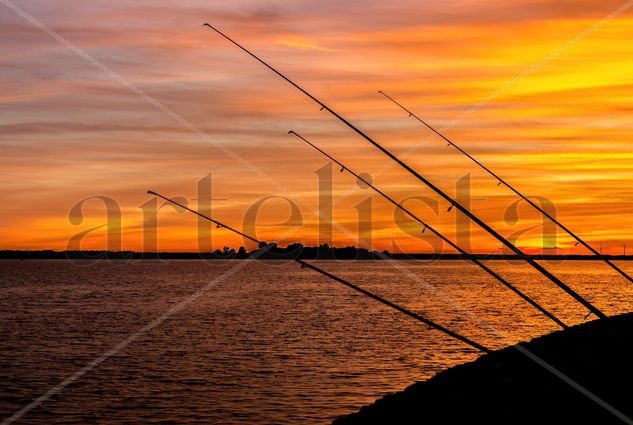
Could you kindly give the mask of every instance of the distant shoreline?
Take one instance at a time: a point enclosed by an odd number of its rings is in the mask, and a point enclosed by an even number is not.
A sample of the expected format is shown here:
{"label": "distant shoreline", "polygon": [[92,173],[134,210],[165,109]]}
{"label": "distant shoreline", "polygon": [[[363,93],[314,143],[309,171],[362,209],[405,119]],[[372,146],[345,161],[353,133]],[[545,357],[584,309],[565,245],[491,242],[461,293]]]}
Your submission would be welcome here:
{"label": "distant shoreline", "polygon": [[[495,260],[515,261],[523,258],[513,254],[475,254],[471,255],[451,254],[407,253],[371,252],[353,247],[321,249],[317,247],[305,247],[300,250],[277,249],[261,254],[257,250],[249,252],[242,251],[190,252],[147,252],[125,251],[64,251],[42,250],[27,251],[17,250],[0,250],[0,260],[97,260],[101,259],[116,260],[232,260],[250,259],[255,258],[265,260],[288,260],[292,259],[313,260],[384,260],[385,255],[388,259],[403,260],[463,260],[476,259],[484,261]],[[535,260],[561,261],[565,260],[584,261],[597,261],[599,257],[591,255],[570,255],[536,254],[525,257]],[[633,255],[605,255],[601,258],[617,261],[626,260],[633,260]]]}

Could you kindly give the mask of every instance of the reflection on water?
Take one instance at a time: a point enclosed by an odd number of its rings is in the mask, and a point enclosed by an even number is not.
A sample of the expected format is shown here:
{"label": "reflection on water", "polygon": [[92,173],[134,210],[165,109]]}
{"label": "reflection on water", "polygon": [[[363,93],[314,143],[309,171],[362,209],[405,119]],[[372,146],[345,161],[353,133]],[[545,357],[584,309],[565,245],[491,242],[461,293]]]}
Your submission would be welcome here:
{"label": "reflection on water", "polygon": [[[215,262],[189,261],[118,263],[101,263],[83,267],[60,261],[0,262],[0,418],[8,416],[198,290],[214,282],[209,291],[24,417],[23,423],[145,423],[149,422],[212,423],[324,423],[339,415],[348,413],[388,392],[397,391],[440,370],[475,358],[478,353],[438,333],[291,262]],[[361,262],[318,262],[321,266],[489,346],[499,347],[556,330],[556,326],[476,267],[456,261],[394,263],[369,261]],[[567,262],[550,266],[555,273],[609,315],[633,310],[633,287],[599,262]],[[518,263],[489,262],[491,266],[569,324],[582,323],[587,312],[557,288],[539,278],[529,268]],[[219,279],[235,266],[242,267],[223,279]],[[633,272],[633,264],[623,263],[623,269]]]}

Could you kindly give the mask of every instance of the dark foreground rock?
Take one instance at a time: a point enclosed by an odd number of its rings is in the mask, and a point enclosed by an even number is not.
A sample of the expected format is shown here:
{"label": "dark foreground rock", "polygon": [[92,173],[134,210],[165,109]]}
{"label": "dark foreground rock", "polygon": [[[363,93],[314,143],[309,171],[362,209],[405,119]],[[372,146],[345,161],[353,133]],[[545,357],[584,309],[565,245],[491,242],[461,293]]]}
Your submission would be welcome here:
{"label": "dark foreground rock", "polygon": [[481,357],[475,361],[445,370],[427,381],[415,383],[401,392],[385,396],[354,414],[336,419],[335,425],[366,424],[590,424],[595,425],[633,423],[633,401],[633,312],[603,320],[590,322],[540,337],[529,342],[506,348]]}

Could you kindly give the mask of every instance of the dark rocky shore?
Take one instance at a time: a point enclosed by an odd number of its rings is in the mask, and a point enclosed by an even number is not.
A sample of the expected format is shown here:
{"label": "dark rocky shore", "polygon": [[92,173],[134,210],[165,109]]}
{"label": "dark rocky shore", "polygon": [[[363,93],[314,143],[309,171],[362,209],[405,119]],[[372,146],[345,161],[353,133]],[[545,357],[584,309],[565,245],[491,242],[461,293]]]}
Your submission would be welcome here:
{"label": "dark rocky shore", "polygon": [[[473,362],[457,366],[439,373],[427,381],[415,383],[401,392],[385,396],[354,414],[336,419],[335,425],[366,424],[590,424],[596,425],[633,423],[633,406],[633,312],[600,321],[596,320],[547,335],[485,355]],[[526,349],[576,383],[571,385],[524,354]]]}

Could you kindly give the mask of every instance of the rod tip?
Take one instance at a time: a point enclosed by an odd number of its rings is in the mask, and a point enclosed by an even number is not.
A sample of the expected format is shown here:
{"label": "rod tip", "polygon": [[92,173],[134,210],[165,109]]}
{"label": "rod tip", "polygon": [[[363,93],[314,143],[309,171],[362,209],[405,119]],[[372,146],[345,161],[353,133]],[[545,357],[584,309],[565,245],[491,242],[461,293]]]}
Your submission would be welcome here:
{"label": "rod tip", "polygon": [[293,130],[289,130],[288,133],[289,134],[296,134]]}

